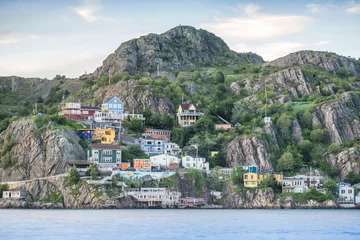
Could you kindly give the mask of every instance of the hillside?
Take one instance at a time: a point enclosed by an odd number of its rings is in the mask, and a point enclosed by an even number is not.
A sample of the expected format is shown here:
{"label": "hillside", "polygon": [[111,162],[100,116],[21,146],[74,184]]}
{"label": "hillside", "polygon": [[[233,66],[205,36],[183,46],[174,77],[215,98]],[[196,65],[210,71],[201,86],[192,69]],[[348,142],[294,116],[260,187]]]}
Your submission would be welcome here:
{"label": "hillside", "polygon": [[133,75],[138,74],[150,74],[155,77],[157,70],[157,65],[159,65],[161,73],[171,75],[177,71],[190,70],[200,66],[223,65],[233,65],[241,62],[262,63],[263,59],[258,55],[251,53],[240,54],[230,50],[224,41],[220,38],[211,33],[201,29],[199,30],[189,26],[179,26],[160,34],[151,34],[122,43],[120,47],[112,54],[111,54],[104,60],[103,65],[94,71],[94,76],[98,78],[105,74],[111,77],[122,72],[127,72]]}

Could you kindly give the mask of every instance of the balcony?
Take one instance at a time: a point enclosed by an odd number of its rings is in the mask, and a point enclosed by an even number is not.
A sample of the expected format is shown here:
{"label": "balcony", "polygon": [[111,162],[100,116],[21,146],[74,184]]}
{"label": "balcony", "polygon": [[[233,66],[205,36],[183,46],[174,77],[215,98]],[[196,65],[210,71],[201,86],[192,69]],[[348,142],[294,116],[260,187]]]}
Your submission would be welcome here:
{"label": "balcony", "polygon": [[196,111],[182,111],[182,112],[178,114],[181,116],[199,116],[204,115],[203,113]]}

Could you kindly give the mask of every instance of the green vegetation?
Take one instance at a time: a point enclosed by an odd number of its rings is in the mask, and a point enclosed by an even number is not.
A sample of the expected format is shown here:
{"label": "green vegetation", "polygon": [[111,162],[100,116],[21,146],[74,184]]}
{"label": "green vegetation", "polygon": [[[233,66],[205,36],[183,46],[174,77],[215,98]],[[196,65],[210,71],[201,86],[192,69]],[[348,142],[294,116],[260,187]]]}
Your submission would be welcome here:
{"label": "green vegetation", "polygon": [[79,173],[78,172],[76,168],[77,167],[72,167],[68,176],[67,177],[66,181],[65,186],[71,186],[76,184],[79,183],[80,179]]}
{"label": "green vegetation", "polygon": [[42,202],[49,203],[63,203],[64,201],[64,199],[62,193],[59,191],[53,191],[55,192],[50,192],[45,195],[41,200]]}
{"label": "green vegetation", "polygon": [[312,200],[320,203],[326,201],[335,199],[333,195],[325,194],[319,192],[315,189],[311,189],[309,192],[303,193],[282,193],[278,195],[280,198],[280,203],[284,204],[286,197],[291,197],[295,204],[296,203],[301,204],[305,204],[309,201]]}
{"label": "green vegetation", "polygon": [[147,159],[148,157],[148,155],[146,155],[139,145],[131,145],[126,148],[127,149],[122,149],[122,162],[130,162],[134,159]]}
{"label": "green vegetation", "polygon": [[2,193],[3,195],[3,191],[8,191],[9,190],[9,186],[6,184],[0,184],[0,197],[1,199],[3,197]]}

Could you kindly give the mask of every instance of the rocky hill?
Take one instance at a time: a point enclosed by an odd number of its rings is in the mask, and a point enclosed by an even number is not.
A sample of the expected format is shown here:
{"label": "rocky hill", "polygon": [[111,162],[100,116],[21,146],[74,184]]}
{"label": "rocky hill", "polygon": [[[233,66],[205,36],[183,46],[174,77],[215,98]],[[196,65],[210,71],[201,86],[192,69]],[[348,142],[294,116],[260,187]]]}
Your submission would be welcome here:
{"label": "rocky hill", "polygon": [[262,63],[263,59],[258,55],[251,53],[244,53],[242,54],[231,51],[224,41],[220,38],[211,33],[201,29],[199,30],[189,26],[179,26],[161,34],[151,34],[122,43],[120,47],[112,54],[111,54],[104,60],[103,65],[94,72],[94,77],[99,77],[105,74],[111,77],[121,72],[127,72],[131,74],[144,74],[149,73],[155,76],[158,64],[161,72],[173,72],[177,71],[190,70],[200,66],[209,65],[231,65],[241,62]]}
{"label": "rocky hill", "polygon": [[64,128],[55,128],[54,123],[50,122],[45,126],[40,129],[32,118],[26,118],[19,120],[13,121],[5,131],[0,134],[0,138],[1,142],[0,147],[1,151],[0,166],[0,181],[16,181],[32,179],[65,173],[69,167],[67,163],[69,160],[86,159],[85,153],[79,142],[80,139],[74,131]]}
{"label": "rocky hill", "polygon": [[273,66],[277,66],[281,67],[288,66],[309,64],[317,66],[323,69],[328,71],[335,72],[341,68],[344,68],[354,75],[360,76],[360,63],[354,59],[347,57],[341,56],[334,53],[329,52],[313,51],[306,50],[292,53],[286,56],[279,58],[268,63],[265,65]]}

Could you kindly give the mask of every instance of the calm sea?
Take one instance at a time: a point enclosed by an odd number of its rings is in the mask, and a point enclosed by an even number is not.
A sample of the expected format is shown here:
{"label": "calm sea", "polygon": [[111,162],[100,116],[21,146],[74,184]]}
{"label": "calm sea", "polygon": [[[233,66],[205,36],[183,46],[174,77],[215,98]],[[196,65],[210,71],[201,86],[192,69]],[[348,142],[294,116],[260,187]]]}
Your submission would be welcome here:
{"label": "calm sea", "polygon": [[0,239],[44,239],[48,240],[57,239],[92,239],[111,239],[115,240],[136,239],[179,239],[183,240],[190,239],[248,239],[252,240],[267,239],[304,239],[308,240],[327,239],[337,239],[341,240],[360,239],[360,211],[356,210],[224,210],[220,209],[208,210],[192,210],[188,209],[176,210],[159,209],[139,210],[22,210],[0,210]]}

